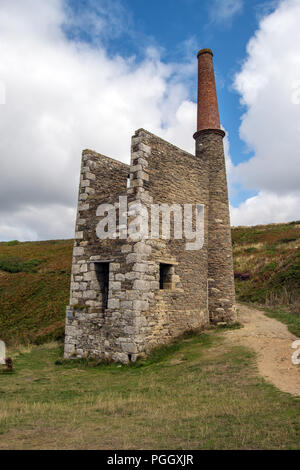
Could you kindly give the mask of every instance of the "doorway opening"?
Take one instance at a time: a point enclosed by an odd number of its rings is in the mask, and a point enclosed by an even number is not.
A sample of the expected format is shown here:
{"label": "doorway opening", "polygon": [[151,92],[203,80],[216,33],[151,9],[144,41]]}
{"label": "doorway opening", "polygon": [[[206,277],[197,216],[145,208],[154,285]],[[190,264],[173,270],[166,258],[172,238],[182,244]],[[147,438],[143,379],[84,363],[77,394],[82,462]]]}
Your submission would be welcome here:
{"label": "doorway opening", "polygon": [[159,268],[159,281],[160,289],[172,289],[172,277],[174,269],[173,270],[173,265],[170,264],[160,263]]}

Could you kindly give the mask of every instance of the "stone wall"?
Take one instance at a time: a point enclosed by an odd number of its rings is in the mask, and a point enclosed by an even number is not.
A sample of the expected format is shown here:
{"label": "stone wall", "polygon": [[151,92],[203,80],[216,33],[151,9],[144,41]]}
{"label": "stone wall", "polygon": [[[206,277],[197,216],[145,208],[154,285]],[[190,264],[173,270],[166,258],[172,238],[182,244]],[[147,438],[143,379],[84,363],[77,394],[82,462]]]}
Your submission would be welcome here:
{"label": "stone wall", "polygon": [[[87,355],[92,355],[104,358],[110,358],[115,352],[115,359],[120,352],[111,338],[119,336],[118,316],[115,311],[117,293],[116,288],[119,281],[115,280],[115,273],[119,271],[120,263],[123,258],[121,250],[123,241],[106,239],[100,242],[96,234],[96,227],[99,219],[96,215],[97,207],[102,203],[116,203],[120,194],[126,194],[127,179],[129,172],[129,166],[97,153],[86,149],[82,154],[81,174],[79,187],[78,206],[73,253],[70,293],[70,304],[67,308],[65,336],[65,357],[81,357]],[[96,274],[96,265],[98,261],[109,261],[109,295],[107,309],[103,309],[101,294]],[[113,298],[112,293],[116,294]]]}
{"label": "stone wall", "polygon": [[[198,251],[189,251],[185,250],[187,239],[174,240],[152,239],[145,242],[149,249],[153,273],[156,283],[156,287],[153,291],[154,295],[150,301],[148,309],[144,314],[145,321],[144,334],[144,351],[149,351],[153,346],[166,342],[188,330],[200,328],[208,323],[207,292],[207,209],[205,213],[205,239],[203,248]],[[203,203],[207,208],[208,194],[207,173],[198,158],[176,147],[141,128],[133,139],[133,149],[135,141],[139,140],[150,148],[145,169],[148,177],[143,186],[148,192],[151,201],[157,204],[189,204]],[[172,289],[159,289],[159,267],[161,262],[171,265],[172,275]],[[173,225],[171,224],[171,236]]]}
{"label": "stone wall", "polygon": [[[83,152],[72,270],[70,304],[67,309],[66,324],[65,357],[95,356],[125,363],[135,360],[156,346],[167,342],[188,330],[200,329],[209,323],[209,308],[214,319],[228,319],[232,303],[225,304],[230,295],[224,276],[230,276],[228,265],[228,231],[229,225],[224,194],[224,176],[218,165],[222,166],[222,150],[217,141],[204,137],[197,141],[196,157],[174,146],[143,129],[139,129],[132,138],[131,162],[129,166],[88,150]],[[145,218],[139,217],[145,231],[135,232],[133,223],[142,205],[148,209],[153,204],[203,204],[205,220],[204,243],[202,249],[192,251],[186,250],[187,239],[165,239],[160,235],[155,238],[148,238],[147,231],[151,229]],[[119,215],[128,219],[130,233],[126,234],[126,224],[118,225],[116,235],[122,235],[113,239],[99,240],[96,234],[96,228],[101,217],[97,215],[97,206],[104,203],[112,204],[119,210]],[[99,280],[99,262],[109,264],[108,300],[106,305],[105,293]],[[128,213],[119,202],[119,196],[128,196]],[[215,281],[208,292],[208,276]],[[163,272],[166,279],[163,290],[160,284]],[[220,191],[213,189],[214,180],[220,184]],[[211,143],[213,147],[211,155],[206,149]],[[222,257],[222,249],[226,249],[226,262]],[[126,188],[128,174],[130,174],[130,187]],[[220,275],[216,274],[219,262],[221,267]],[[209,230],[216,231],[210,238]],[[221,219],[216,222],[218,213]]]}

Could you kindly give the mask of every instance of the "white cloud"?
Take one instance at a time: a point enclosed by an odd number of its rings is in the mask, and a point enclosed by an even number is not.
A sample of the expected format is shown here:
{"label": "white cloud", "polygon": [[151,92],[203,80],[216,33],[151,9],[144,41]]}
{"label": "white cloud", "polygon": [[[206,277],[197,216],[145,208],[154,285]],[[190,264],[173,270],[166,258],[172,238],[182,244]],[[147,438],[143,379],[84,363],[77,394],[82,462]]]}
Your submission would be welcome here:
{"label": "white cloud", "polygon": [[68,207],[64,205],[54,204],[49,203],[42,206],[37,205],[33,206],[26,205],[19,209],[15,209],[12,213],[8,213],[2,218],[0,226],[2,240],[10,240],[14,239],[21,240],[38,240],[71,238],[74,236],[75,220],[75,216],[76,212],[75,207]]}
{"label": "white cloud", "polygon": [[90,42],[96,45],[103,42],[104,38],[114,38],[119,37],[122,33],[126,32],[134,35],[131,16],[128,10],[126,10],[120,0],[87,0],[82,4],[77,1],[77,5],[73,3],[73,7],[67,2],[71,0],[65,0],[65,9],[67,12],[68,20],[64,27],[65,31],[70,34],[72,38],[88,37]]}
{"label": "white cloud", "polygon": [[[259,190],[258,196],[247,201],[237,210],[233,211],[233,219],[238,223],[238,213],[243,221],[248,224],[278,220],[278,214],[281,214],[281,220],[300,219],[300,84],[300,57],[299,53],[300,35],[299,23],[300,19],[300,0],[286,0],[281,2],[275,11],[261,20],[258,30],[249,42],[247,48],[248,56],[241,69],[235,78],[235,87],[241,95],[241,103],[247,107],[240,128],[240,136],[254,152],[254,156],[249,160],[238,165],[235,169],[235,176],[245,188]],[[279,210],[280,200],[285,211]],[[258,213],[255,219],[253,210]]]}
{"label": "white cloud", "polygon": [[238,207],[237,208],[231,207],[231,221],[232,225],[250,225],[287,222],[300,219],[299,208],[300,192],[293,194],[279,195],[269,192],[261,191],[256,196],[249,198]]}
{"label": "white cloud", "polygon": [[234,17],[242,11],[244,2],[243,0],[212,0],[209,5],[209,10],[210,18],[213,23],[221,23],[226,24],[231,23]]}
{"label": "white cloud", "polygon": [[226,173],[228,186],[229,200],[236,192],[235,183],[237,182],[235,178],[235,169],[230,153],[230,146],[229,135],[225,128],[221,126],[225,132],[225,136],[223,140],[225,161],[226,171]]}
{"label": "white cloud", "polygon": [[[61,29],[67,29],[75,20],[68,16],[62,0],[47,2],[40,0],[2,0],[0,4],[0,81],[6,85],[6,105],[0,105],[1,184],[0,189],[0,239],[17,238],[21,240],[66,237],[74,236],[74,209],[76,205],[81,149],[90,148],[112,157],[129,162],[130,154],[130,137],[137,128],[143,127],[191,151],[194,147],[193,135],[196,112],[194,104],[188,101],[188,91],[181,83],[176,73],[181,67],[163,64],[156,49],[148,48],[143,63],[136,63],[134,58],[109,57],[103,47],[68,40]],[[106,35],[106,19],[104,15],[97,27],[98,40],[102,27]]]}

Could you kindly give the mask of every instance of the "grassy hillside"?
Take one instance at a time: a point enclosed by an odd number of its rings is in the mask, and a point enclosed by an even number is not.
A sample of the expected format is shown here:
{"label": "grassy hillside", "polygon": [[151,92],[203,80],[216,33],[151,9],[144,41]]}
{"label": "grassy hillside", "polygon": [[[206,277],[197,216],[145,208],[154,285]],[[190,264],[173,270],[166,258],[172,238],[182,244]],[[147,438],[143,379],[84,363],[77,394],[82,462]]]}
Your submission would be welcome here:
{"label": "grassy hillside", "polygon": [[[71,261],[73,240],[56,240],[53,241],[19,243],[15,241],[0,244],[0,338],[8,342],[16,343],[29,341],[39,343],[63,337],[65,308],[68,303]],[[287,224],[279,224],[251,227],[238,227],[232,229],[235,270],[240,276],[236,280],[237,296],[239,300],[270,305],[289,305],[293,315],[300,313],[300,221]]]}
{"label": "grassy hillside", "polygon": [[49,339],[57,339],[63,335],[65,307],[68,301],[73,240],[58,240],[56,241],[32,242],[19,243],[15,242],[0,243],[0,338],[5,341],[17,343],[31,341],[37,343],[43,342]]}
{"label": "grassy hillside", "polygon": [[270,305],[289,305],[296,313],[300,313],[300,221],[286,224],[278,224],[250,227],[237,227],[232,229],[232,233],[235,273],[241,275],[236,280],[236,288],[237,298],[242,301],[253,302]]}

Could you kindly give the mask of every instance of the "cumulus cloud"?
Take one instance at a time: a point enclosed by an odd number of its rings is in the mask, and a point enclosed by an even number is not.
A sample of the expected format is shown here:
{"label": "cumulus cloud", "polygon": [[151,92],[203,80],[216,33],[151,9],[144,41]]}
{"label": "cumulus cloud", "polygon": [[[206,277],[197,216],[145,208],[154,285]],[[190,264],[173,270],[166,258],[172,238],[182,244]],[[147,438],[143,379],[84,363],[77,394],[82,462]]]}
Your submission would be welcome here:
{"label": "cumulus cloud", "polygon": [[[193,152],[193,134],[196,111],[195,105],[188,100],[188,91],[176,74],[181,67],[163,63],[156,49],[148,48],[143,61],[138,64],[133,56],[125,59],[118,55],[109,58],[104,46],[87,43],[79,40],[80,33],[71,41],[70,32],[74,19],[64,0],[54,0],[47,2],[40,0],[2,0],[0,4],[0,80],[5,86],[5,104],[0,105],[1,184],[0,189],[0,239],[41,239],[73,236],[74,224],[74,208],[76,204],[81,152],[83,148],[90,148],[128,163],[130,156],[130,137],[136,128],[144,127]],[[106,17],[98,11],[97,36],[100,40],[101,27],[106,35]]]}
{"label": "cumulus cloud", "polygon": [[117,38],[123,33],[134,35],[134,29],[132,19],[128,9],[127,11],[120,0],[87,0],[83,3],[70,0],[65,0],[64,6],[68,19],[63,26],[64,31],[73,39],[75,38],[80,40],[88,38],[89,42],[95,45],[102,44],[106,39]]}
{"label": "cumulus cloud", "polygon": [[231,221],[232,225],[251,225],[286,222],[299,219],[299,194],[292,194],[280,195],[264,191],[260,191],[256,196],[249,198],[238,207],[231,207]]}
{"label": "cumulus cloud", "polygon": [[[250,199],[233,211],[233,220],[237,223],[243,222],[248,224],[278,220],[278,213],[282,220],[300,219],[300,108],[300,58],[299,54],[300,32],[299,26],[300,14],[300,0],[285,0],[280,2],[276,10],[262,19],[256,32],[249,42],[247,48],[247,57],[240,71],[235,78],[235,88],[241,95],[241,102],[246,108],[240,129],[240,136],[254,153],[253,157],[234,168],[235,176],[245,188],[258,190],[258,196]],[[280,210],[280,200],[284,209]]]}
{"label": "cumulus cloud", "polygon": [[209,11],[210,18],[212,23],[223,24],[231,24],[234,17],[242,11],[244,2],[241,0],[214,0],[210,2]]}

